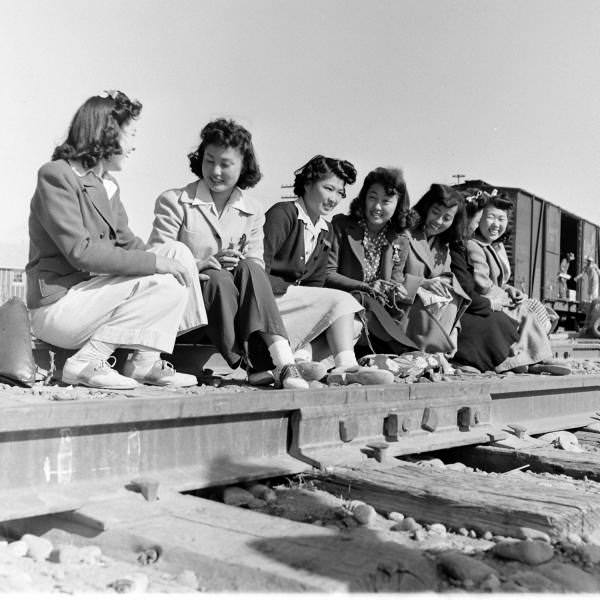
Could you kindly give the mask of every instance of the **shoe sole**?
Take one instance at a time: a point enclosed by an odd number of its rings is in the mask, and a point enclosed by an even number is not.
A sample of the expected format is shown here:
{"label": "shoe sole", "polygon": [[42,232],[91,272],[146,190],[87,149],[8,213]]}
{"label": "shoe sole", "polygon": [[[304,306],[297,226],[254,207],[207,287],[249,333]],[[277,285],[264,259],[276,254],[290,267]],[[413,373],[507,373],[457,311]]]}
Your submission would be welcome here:
{"label": "shoe sole", "polygon": [[139,385],[127,385],[117,386],[119,385],[111,386],[105,386],[91,385],[87,383],[80,381],[75,378],[62,377],[61,379],[62,383],[69,385],[79,386],[86,387],[94,389],[101,389],[124,390],[135,389]]}
{"label": "shoe sole", "polygon": [[198,382],[194,383],[184,384],[164,383],[148,381],[136,380],[140,385],[146,385],[158,387],[171,387],[178,388],[193,387],[198,385]]}

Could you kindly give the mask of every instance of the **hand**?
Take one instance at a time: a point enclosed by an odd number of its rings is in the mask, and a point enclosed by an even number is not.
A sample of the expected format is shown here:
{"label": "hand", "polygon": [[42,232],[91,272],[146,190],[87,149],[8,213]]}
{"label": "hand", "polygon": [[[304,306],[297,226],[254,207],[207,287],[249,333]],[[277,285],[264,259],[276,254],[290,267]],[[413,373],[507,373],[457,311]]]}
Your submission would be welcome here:
{"label": "hand", "polygon": [[[214,269],[219,270],[221,269],[221,265],[215,256],[210,256],[203,260],[196,260],[196,265],[199,272],[209,269]],[[208,278],[208,276],[204,276],[203,278]]]}
{"label": "hand", "polygon": [[188,287],[191,285],[191,281],[190,274],[182,263],[178,260],[157,254],[156,259],[155,273],[160,274],[172,274],[181,285]]}
{"label": "hand", "polygon": [[231,270],[235,268],[243,257],[243,254],[237,250],[230,248],[231,249],[222,250],[216,254],[214,256],[220,264],[222,268],[227,270]]}
{"label": "hand", "polygon": [[435,278],[428,279],[423,282],[420,287],[431,292],[440,296],[450,297],[447,287],[444,281],[439,277],[433,277]]}
{"label": "hand", "polygon": [[527,297],[527,295],[515,288],[509,288],[508,293],[514,303],[518,305],[522,303]]}
{"label": "hand", "polygon": [[397,302],[402,302],[408,300],[408,292],[405,286],[400,283],[396,283],[393,294],[394,300]]}

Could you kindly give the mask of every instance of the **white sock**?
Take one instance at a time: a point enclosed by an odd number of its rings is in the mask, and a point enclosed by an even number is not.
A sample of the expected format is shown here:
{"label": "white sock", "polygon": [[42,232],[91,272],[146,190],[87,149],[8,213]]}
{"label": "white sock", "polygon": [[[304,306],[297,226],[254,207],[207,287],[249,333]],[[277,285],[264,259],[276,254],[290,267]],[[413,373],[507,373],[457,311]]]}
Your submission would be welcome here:
{"label": "white sock", "polygon": [[96,360],[106,360],[111,356],[118,346],[94,339],[90,339],[68,360],[80,361],[85,363]]}
{"label": "white sock", "polygon": [[133,369],[132,374],[140,375],[140,374],[147,374],[154,365],[156,361],[160,360],[160,352],[148,350],[135,350],[131,358]]}
{"label": "white sock", "polygon": [[313,357],[312,356],[312,348],[310,343],[304,346],[297,349],[294,353],[294,358],[296,362],[311,362]]}
{"label": "white sock", "polygon": [[268,346],[268,348],[270,355],[275,367],[280,367],[289,364],[293,364],[295,361],[291,348],[288,341],[284,339],[281,339]]}
{"label": "white sock", "polygon": [[355,354],[351,349],[347,351],[342,351],[338,353],[334,356],[334,362],[336,368],[343,367],[349,367],[356,366],[358,363]]}

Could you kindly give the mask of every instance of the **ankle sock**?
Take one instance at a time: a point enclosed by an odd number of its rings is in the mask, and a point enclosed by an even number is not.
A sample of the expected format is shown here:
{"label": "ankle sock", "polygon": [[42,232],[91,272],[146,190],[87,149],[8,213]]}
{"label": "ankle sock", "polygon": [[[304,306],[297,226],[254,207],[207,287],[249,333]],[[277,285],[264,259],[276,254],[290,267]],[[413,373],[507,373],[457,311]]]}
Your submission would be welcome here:
{"label": "ankle sock", "polygon": [[280,367],[288,364],[292,364],[295,362],[293,353],[288,341],[284,339],[282,339],[272,343],[268,348],[270,355],[275,367]]}
{"label": "ankle sock", "polygon": [[347,351],[342,351],[338,353],[334,356],[334,362],[336,368],[344,367],[352,367],[358,365],[358,363],[353,350],[349,350]]}
{"label": "ankle sock", "polygon": [[152,368],[157,361],[160,360],[160,352],[148,350],[135,350],[130,360],[130,376],[134,375],[139,376],[146,375]]}

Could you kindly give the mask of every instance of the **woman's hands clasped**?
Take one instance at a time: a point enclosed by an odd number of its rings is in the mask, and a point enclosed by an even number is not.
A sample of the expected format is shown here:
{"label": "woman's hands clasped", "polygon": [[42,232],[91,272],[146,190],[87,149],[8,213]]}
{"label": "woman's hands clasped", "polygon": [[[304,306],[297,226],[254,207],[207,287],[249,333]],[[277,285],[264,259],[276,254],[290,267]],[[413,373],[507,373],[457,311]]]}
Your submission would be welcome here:
{"label": "woman's hands clasped", "polygon": [[448,285],[444,279],[440,277],[436,277],[424,280],[421,284],[420,287],[437,295],[447,297],[451,297]]}

